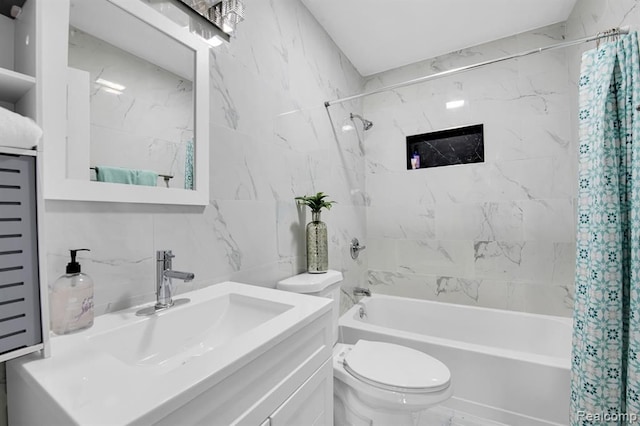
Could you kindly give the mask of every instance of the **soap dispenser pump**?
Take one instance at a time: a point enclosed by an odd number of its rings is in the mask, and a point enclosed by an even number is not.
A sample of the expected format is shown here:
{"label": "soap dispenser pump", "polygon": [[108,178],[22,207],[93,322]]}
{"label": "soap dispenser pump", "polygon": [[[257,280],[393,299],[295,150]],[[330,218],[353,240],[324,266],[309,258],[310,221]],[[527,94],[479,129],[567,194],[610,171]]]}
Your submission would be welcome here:
{"label": "soap dispenser pump", "polygon": [[76,260],[77,251],[91,251],[87,249],[72,249],[70,252],[71,260],[66,267],[66,273],[58,278],[53,284],[50,290],[50,325],[53,332],[60,335],[91,327],[94,319],[93,303],[94,287],[92,279],[87,275],[81,272],[81,265]]}

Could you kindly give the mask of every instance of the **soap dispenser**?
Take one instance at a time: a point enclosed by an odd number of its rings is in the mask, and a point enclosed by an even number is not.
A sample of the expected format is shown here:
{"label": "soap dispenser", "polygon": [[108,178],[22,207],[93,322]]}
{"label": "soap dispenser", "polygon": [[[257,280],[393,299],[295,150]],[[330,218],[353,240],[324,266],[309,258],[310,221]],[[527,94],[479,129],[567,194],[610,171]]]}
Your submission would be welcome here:
{"label": "soap dispenser", "polygon": [[77,251],[89,251],[89,249],[70,249],[71,260],[66,267],[66,273],[58,278],[53,284],[50,290],[50,325],[53,332],[60,335],[91,327],[94,319],[93,303],[94,287],[92,279],[87,275],[81,272],[81,266],[76,260]]}

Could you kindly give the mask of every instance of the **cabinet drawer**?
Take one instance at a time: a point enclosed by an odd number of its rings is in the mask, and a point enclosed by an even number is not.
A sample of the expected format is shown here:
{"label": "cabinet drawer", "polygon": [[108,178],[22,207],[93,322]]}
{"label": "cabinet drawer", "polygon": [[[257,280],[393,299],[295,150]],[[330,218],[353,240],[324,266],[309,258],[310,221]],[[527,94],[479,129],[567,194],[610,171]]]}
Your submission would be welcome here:
{"label": "cabinet drawer", "polygon": [[270,416],[270,426],[297,426],[301,425],[316,426],[333,426],[333,367],[332,360],[329,359],[292,395]]}

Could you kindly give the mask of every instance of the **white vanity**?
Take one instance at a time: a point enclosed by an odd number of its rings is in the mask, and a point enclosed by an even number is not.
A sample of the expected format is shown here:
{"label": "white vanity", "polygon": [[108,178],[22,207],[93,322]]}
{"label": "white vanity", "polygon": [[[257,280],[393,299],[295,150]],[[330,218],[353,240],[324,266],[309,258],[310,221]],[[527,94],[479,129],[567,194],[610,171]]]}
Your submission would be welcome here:
{"label": "white vanity", "polygon": [[52,357],[44,358],[34,354],[7,363],[10,425],[179,425],[195,424],[218,425],[331,425],[333,420],[332,331],[331,300],[231,282],[225,282],[181,295],[192,300],[148,317],[135,316],[138,307],[97,317],[92,328],[78,333],[50,338]]}

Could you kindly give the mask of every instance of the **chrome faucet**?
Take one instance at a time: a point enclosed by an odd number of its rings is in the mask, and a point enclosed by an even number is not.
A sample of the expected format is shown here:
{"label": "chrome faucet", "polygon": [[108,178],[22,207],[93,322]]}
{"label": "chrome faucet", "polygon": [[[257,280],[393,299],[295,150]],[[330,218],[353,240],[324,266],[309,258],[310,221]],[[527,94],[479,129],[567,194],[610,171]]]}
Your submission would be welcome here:
{"label": "chrome faucet", "polygon": [[164,309],[170,307],[174,304],[172,296],[172,278],[180,279],[186,282],[193,280],[195,276],[194,273],[177,271],[172,270],[172,260],[175,256],[171,250],[159,250],[156,254],[156,279],[157,283],[156,294],[157,296],[156,309]]}
{"label": "chrome faucet", "polygon": [[173,300],[173,294],[172,279],[174,278],[182,280],[186,282],[193,280],[195,276],[192,272],[172,271],[172,260],[175,256],[171,250],[160,250],[156,252],[156,293],[157,299],[155,305],[150,307],[139,310],[135,313],[140,316],[147,315],[151,315],[158,311],[166,309],[172,306],[186,303],[190,300],[186,298]]}
{"label": "chrome faucet", "polygon": [[355,287],[353,290],[354,297],[355,296],[362,296],[371,297],[371,292],[369,289],[360,287]]}

